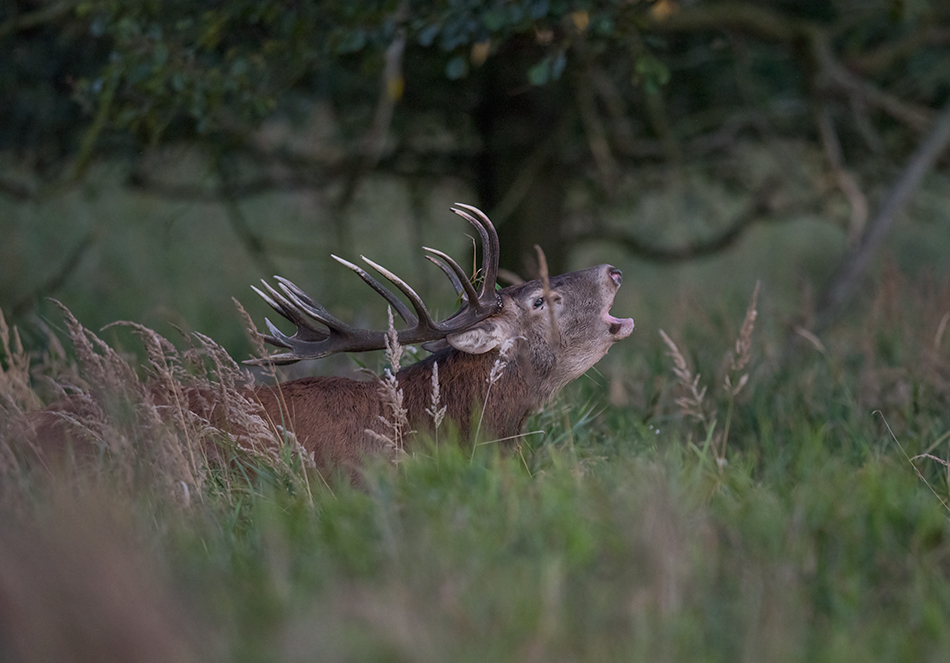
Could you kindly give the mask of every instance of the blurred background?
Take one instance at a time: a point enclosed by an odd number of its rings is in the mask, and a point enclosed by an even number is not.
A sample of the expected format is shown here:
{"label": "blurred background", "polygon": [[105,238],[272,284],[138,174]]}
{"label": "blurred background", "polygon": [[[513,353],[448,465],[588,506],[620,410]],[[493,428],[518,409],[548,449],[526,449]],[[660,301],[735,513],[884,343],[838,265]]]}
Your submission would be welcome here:
{"label": "blurred background", "polygon": [[[773,328],[776,347],[802,329],[819,339],[843,319],[861,313],[882,273],[944,282],[950,241],[950,181],[940,128],[950,87],[950,6],[939,0],[819,0],[567,2],[544,0],[433,3],[408,1],[294,2],[283,0],[200,2],[2,0],[0,15],[0,308],[30,344],[43,344],[45,326],[59,321],[47,297],[59,298],[92,330],[118,319],[136,320],[168,334],[173,326],[210,335],[241,359],[251,350],[230,298],[240,298],[259,325],[269,310],[247,287],[276,273],[288,277],[345,320],[377,327],[385,322],[384,302],[330,257],[366,255],[400,274],[442,313],[453,308],[452,293],[439,271],[422,259],[421,246],[435,246],[473,266],[468,226],[447,210],[455,200],[477,205],[491,216],[501,235],[502,267],[524,277],[536,276],[533,245],[541,245],[554,273],[610,261],[626,274],[614,313],[635,318],[638,330],[625,345],[632,354],[662,347],[656,329],[681,327],[696,316],[732,316],[736,327],[757,279],[763,281],[760,323]],[[888,193],[902,181],[911,193],[887,207]]]}
{"label": "blurred background", "polygon": [[[26,661],[950,661],[950,2],[946,0],[0,0],[0,659]],[[361,253],[403,276],[440,315],[454,310],[453,289],[423,256],[423,245],[449,252],[462,266],[475,266],[469,226],[448,208],[456,201],[477,205],[494,220],[501,238],[501,267],[521,277],[535,277],[534,244],[543,247],[553,274],[610,262],[625,272],[613,315],[635,318],[635,333],[528,422],[517,453],[498,454],[496,445],[428,447],[400,464],[369,467],[364,487],[325,486],[287,454],[220,468],[193,450],[232,439],[200,418],[159,426],[169,408],[153,400],[124,362],[140,369],[143,384],[172,372],[191,387],[209,386],[196,355],[162,350],[149,377],[139,342],[113,320],[141,322],[186,347],[176,329],[219,341],[239,361],[252,351],[232,297],[239,299],[259,327],[274,314],[248,287],[279,273],[301,286],[339,318],[362,327],[386,326],[385,302],[329,255],[357,261]],[[21,441],[15,423],[66,391],[100,408],[101,463],[79,481],[21,471],[10,444]],[[98,347],[76,361],[56,355],[72,350],[52,297],[123,354]],[[343,356],[292,369],[352,375],[358,362]],[[17,327],[25,353],[2,320]]]}

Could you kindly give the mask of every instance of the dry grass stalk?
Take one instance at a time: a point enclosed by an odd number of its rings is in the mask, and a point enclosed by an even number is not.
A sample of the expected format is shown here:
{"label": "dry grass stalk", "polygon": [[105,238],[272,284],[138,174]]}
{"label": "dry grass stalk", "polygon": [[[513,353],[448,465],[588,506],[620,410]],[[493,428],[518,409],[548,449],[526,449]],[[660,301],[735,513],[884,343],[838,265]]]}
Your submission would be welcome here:
{"label": "dry grass stalk", "polygon": [[430,405],[424,411],[432,418],[437,440],[438,430],[443,421],[447,411],[447,407],[441,404],[441,400],[438,362],[434,362],[432,370],[430,396]]}
{"label": "dry grass stalk", "polygon": [[948,322],[950,322],[950,312],[945,312],[938,325],[936,333],[935,333],[933,345],[934,351],[939,351]]}
{"label": "dry grass stalk", "polygon": [[725,454],[736,397],[747,383],[749,378],[749,372],[743,372],[751,360],[751,352],[752,346],[751,339],[757,315],[757,301],[761,282],[757,281],[748,307],[741,326],[723,383],[728,399],[728,406],[727,413],[720,442],[718,446],[717,459],[721,471],[725,463]]}
{"label": "dry grass stalk", "polygon": [[147,399],[147,395],[135,372],[119,354],[92,332],[84,328],[65,306],[56,302],[63,312],[68,334],[75,350],[84,384],[69,386],[71,406],[55,412],[86,439],[95,443],[102,451],[106,452],[116,471],[123,477],[126,484],[131,486],[135,468],[134,440],[142,433],[136,422],[139,414],[151,414],[148,408],[140,409],[138,405]]}
{"label": "dry grass stalk", "polygon": [[827,354],[827,349],[818,336],[809,330],[802,326],[794,326],[794,332],[808,342],[815,349],[822,354]]}
{"label": "dry grass stalk", "polygon": [[[142,382],[128,362],[94,334],[83,327],[67,309],[61,306],[79,363],[80,379],[58,378],[58,388],[62,398],[44,412],[45,420],[59,422],[63,435],[88,445],[91,456],[84,456],[83,468],[91,461],[95,480],[108,479],[114,487],[137,491],[147,485],[160,486],[179,503],[202,499],[210,486],[225,485],[224,496],[232,498],[232,474],[243,482],[245,476],[220,448],[240,452],[251,465],[265,463],[296,482],[300,469],[277,454],[283,440],[300,459],[300,467],[313,466],[313,458],[298,445],[292,435],[270,424],[253,396],[249,374],[234,362],[220,346],[207,337],[196,333],[191,347],[183,353],[161,335],[142,325],[124,322],[116,324],[129,328],[143,342],[147,356],[148,380]],[[10,410],[11,388],[5,383],[0,384],[0,411]],[[23,447],[31,440],[11,439],[0,429],[4,450],[8,441]],[[28,436],[31,429],[23,428],[17,435]],[[13,350],[18,345],[7,343]]]}
{"label": "dry grass stalk", "polygon": [[748,373],[739,374],[744,370],[751,360],[751,338],[757,316],[757,300],[761,282],[757,282],[735,343],[734,351],[731,353],[728,370],[724,378],[723,387],[731,397],[735,397],[740,392],[747,382],[749,377]]}
{"label": "dry grass stalk", "polygon": [[678,379],[679,383],[686,391],[686,395],[678,397],[675,402],[679,407],[683,416],[697,420],[704,425],[708,425],[708,419],[705,412],[704,401],[707,389],[704,385],[701,389],[699,386],[700,374],[693,376],[683,355],[673,341],[662,329],[658,331],[669,349],[668,356],[670,356],[674,363],[673,371]]}
{"label": "dry grass stalk", "polygon": [[408,412],[404,404],[403,390],[399,387],[396,375],[400,368],[403,349],[398,340],[398,334],[395,329],[392,309],[388,306],[388,331],[386,337],[386,356],[391,368],[385,369],[382,377],[372,374],[377,381],[382,402],[387,415],[378,417],[383,426],[383,433],[370,429],[364,430],[370,437],[382,443],[391,454],[392,461],[397,464],[405,454],[405,442],[407,437],[414,432],[409,429]]}
{"label": "dry grass stalk", "polygon": [[[260,357],[266,357],[268,353],[266,346],[260,334],[257,332],[255,324],[251,316],[237,299],[232,297],[232,300],[243,323],[248,337],[254,347],[255,356]],[[269,364],[264,367],[267,374],[276,379],[276,366]]]}
{"label": "dry grass stalk", "polygon": [[[746,370],[752,358],[752,336],[757,316],[757,303],[760,286],[757,282],[747,309],[733,350],[728,353],[726,371],[722,384],[728,398],[728,407],[721,435],[710,438],[720,472],[726,465],[725,452],[736,397],[748,383],[749,374]],[[708,428],[711,423],[704,406],[706,387],[700,388],[700,375],[693,375],[684,356],[673,341],[664,331],[659,331],[669,350],[668,354],[674,362],[673,370],[686,394],[677,398],[676,402],[684,416],[698,421]],[[707,435],[713,435],[713,430],[707,430]]]}
{"label": "dry grass stalk", "polygon": [[395,329],[394,322],[394,318],[391,306],[387,306],[388,318],[388,330],[385,338],[386,346],[386,356],[393,374],[397,373],[401,367],[401,360],[403,353],[403,348],[399,342],[398,337],[398,333]]}
{"label": "dry grass stalk", "polygon": [[26,410],[32,410],[41,406],[41,401],[31,386],[30,367],[30,357],[24,350],[18,331],[15,327],[11,329],[7,324],[0,309],[0,348],[2,348],[4,362],[0,362],[0,393],[7,397],[20,408]]}
{"label": "dry grass stalk", "polygon": [[872,414],[879,415],[890,436],[897,446],[901,454],[904,458],[911,466],[917,476],[928,488],[931,492],[939,501],[946,511],[950,512],[950,503],[941,496],[929,481],[925,478],[920,469],[914,462],[920,458],[925,458],[933,460],[943,465],[947,468],[948,480],[950,480],[950,463],[928,453],[919,454],[912,457],[908,455],[900,441],[893,431],[882,411],[876,410]]}
{"label": "dry grass stalk", "polygon": [[[314,453],[306,450],[296,437],[295,433],[282,424],[290,422],[278,422],[267,419],[267,425],[281,437],[285,445],[291,449],[292,457],[296,457],[304,470],[301,474],[307,488],[306,492],[308,496],[312,495],[309,484],[309,476],[306,470],[316,468]],[[231,298],[244,324],[246,333],[254,348],[255,357],[266,357],[268,352],[261,336],[257,331],[254,321],[238,299]],[[284,402],[281,390],[281,384],[278,379],[276,365],[270,364],[264,367],[263,371],[274,383],[280,400]],[[267,453],[267,449],[259,449],[255,447],[240,446],[241,450],[254,455],[260,453]],[[329,489],[329,485],[324,477],[320,476],[325,486]],[[260,406],[259,402],[255,398],[255,405]],[[280,411],[287,410],[285,405]],[[230,360],[230,356],[224,355]]]}

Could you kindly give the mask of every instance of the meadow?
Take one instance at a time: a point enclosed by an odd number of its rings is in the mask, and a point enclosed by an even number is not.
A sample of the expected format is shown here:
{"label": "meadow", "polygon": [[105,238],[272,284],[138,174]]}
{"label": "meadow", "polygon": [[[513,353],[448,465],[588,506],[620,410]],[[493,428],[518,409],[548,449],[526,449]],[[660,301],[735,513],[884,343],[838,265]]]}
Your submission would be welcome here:
{"label": "meadow", "polygon": [[[23,348],[12,325],[0,324],[0,656],[6,660],[435,661],[945,661],[950,655],[950,471],[950,425],[950,281],[927,271],[906,269],[900,255],[887,259],[847,317],[819,338],[793,329],[797,313],[808,310],[807,296],[780,291],[767,277],[751,300],[756,279],[736,279],[716,297],[698,287],[619,299],[616,309],[637,319],[635,334],[529,421],[523,441],[508,452],[491,443],[459,448],[448,434],[395,463],[369,462],[359,488],[314,475],[291,442],[272,454],[256,452],[245,440],[152,400],[145,385],[205,385],[219,391],[233,417],[242,417],[241,371],[211,338],[189,334],[169,342],[146,327],[92,333],[84,314],[48,313],[65,328]],[[23,464],[16,451],[18,421],[65,391],[89,403],[87,425],[102,443],[99,457],[51,475]],[[216,463],[202,451],[209,441],[228,452],[231,463]],[[625,267],[627,290],[638,270]]]}

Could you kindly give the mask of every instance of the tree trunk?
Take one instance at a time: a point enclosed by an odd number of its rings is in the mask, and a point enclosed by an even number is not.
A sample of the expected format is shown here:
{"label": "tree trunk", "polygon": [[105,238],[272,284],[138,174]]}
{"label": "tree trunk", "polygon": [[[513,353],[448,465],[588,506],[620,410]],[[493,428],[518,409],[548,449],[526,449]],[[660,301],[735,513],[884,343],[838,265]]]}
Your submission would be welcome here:
{"label": "tree trunk", "polygon": [[479,159],[477,178],[478,195],[482,206],[496,220],[501,244],[500,266],[530,278],[537,275],[535,243],[544,248],[551,274],[566,272],[569,251],[565,241],[564,222],[568,173],[559,156],[562,131],[570,105],[567,100],[566,75],[543,86],[530,85],[526,71],[543,58],[543,53],[532,44],[520,40],[487,61],[482,70],[481,94],[475,117],[476,125],[482,139],[482,152]]}

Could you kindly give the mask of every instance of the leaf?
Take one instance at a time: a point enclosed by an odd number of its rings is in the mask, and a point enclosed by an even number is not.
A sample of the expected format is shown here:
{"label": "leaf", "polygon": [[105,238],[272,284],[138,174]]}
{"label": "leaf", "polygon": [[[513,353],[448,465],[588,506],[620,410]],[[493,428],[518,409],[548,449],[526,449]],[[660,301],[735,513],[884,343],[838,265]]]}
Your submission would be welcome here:
{"label": "leaf", "polygon": [[468,71],[468,65],[467,60],[463,56],[457,55],[449,60],[445,69],[446,76],[451,80],[457,80],[467,75]]}
{"label": "leaf", "polygon": [[441,30],[441,26],[438,24],[434,24],[426,27],[418,33],[418,41],[421,46],[426,47],[431,46]]}
{"label": "leaf", "polygon": [[163,43],[159,43],[155,45],[153,52],[153,64],[157,67],[161,67],[166,64],[169,54],[167,45]]}
{"label": "leaf", "polygon": [[587,11],[575,11],[570,13],[570,18],[576,30],[580,33],[586,32],[589,25],[590,19],[589,15]]}
{"label": "leaf", "polygon": [[538,0],[532,3],[529,11],[532,19],[539,19],[544,17],[548,14],[549,8],[549,4],[548,0]]}
{"label": "leaf", "polygon": [[498,7],[483,12],[482,17],[482,22],[486,29],[492,32],[499,30],[505,25],[506,21],[505,11],[502,8]]}
{"label": "leaf", "polygon": [[601,14],[594,20],[592,30],[596,34],[600,36],[609,36],[613,34],[615,25],[613,18],[609,15],[605,14]]}
{"label": "leaf", "polygon": [[350,32],[344,34],[338,43],[337,48],[337,52],[343,54],[356,52],[363,49],[366,43],[366,34],[364,30],[358,28]]}
{"label": "leaf", "polygon": [[531,84],[538,86],[541,86],[547,83],[551,76],[551,63],[550,59],[546,58],[529,69],[528,74],[528,78]]}
{"label": "leaf", "polygon": [[645,54],[638,57],[635,64],[635,69],[638,81],[647,93],[654,94],[658,92],[661,87],[670,81],[670,72],[667,66],[657,58],[651,54]]}

